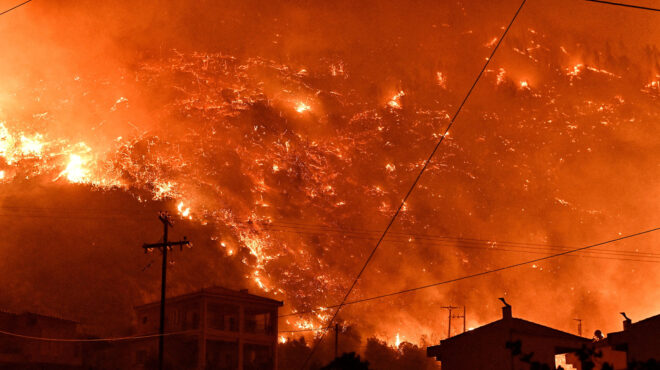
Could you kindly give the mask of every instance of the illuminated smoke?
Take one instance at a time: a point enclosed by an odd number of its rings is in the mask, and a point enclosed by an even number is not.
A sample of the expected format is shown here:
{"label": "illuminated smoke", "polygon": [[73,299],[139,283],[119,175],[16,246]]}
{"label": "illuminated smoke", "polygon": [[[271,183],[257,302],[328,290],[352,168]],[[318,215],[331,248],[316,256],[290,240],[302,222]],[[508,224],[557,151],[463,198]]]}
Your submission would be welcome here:
{"label": "illuminated smoke", "polygon": [[[111,37],[92,38],[90,32],[72,32],[71,27],[85,27],[79,15],[102,11],[88,4],[61,10],[67,18],[50,17],[53,8],[34,7],[35,17],[12,16],[0,26],[13,44],[0,68],[9,77],[0,95],[0,191],[25,200],[24,207],[53,202],[49,192],[71,191],[84,208],[89,193],[112,200],[127,195],[122,204],[168,206],[184,225],[175,231],[197,230],[207,254],[181,257],[173,289],[190,290],[207,281],[243,286],[287,302],[283,311],[316,309],[314,314],[282,320],[282,329],[317,329],[331,314],[319,308],[338,302],[454,112],[510,11],[504,4],[482,15],[485,3],[468,6],[424,4],[401,11],[393,1],[375,9],[351,5],[350,11],[338,5],[304,7],[257,4],[263,11],[248,17],[239,3],[223,4],[222,21],[203,8],[177,2],[171,16],[140,7],[129,20],[112,8],[113,19],[100,19]],[[652,224],[658,211],[655,188],[659,106],[658,52],[651,41],[623,50],[587,36],[590,25],[571,25],[584,19],[560,14],[541,16],[530,10],[502,47],[428,171],[359,286],[354,298],[366,297],[493,268],[548,252],[539,245],[508,251],[494,240],[580,246]],[[390,341],[444,333],[444,317],[426,318],[439,304],[467,304],[469,326],[475,327],[497,316],[495,297],[510,294],[519,314],[568,330],[564,319],[575,314],[593,317],[594,324],[609,321],[614,296],[648,315],[654,309],[651,282],[653,262],[623,262],[619,256],[604,253],[554,261],[489,278],[344,309],[346,320],[360,324],[364,332]],[[32,255],[6,268],[3,278],[18,292],[39,292],[34,299],[49,302],[39,283],[48,269],[39,259],[33,275],[26,275]],[[117,286],[100,279],[93,282],[121,297],[126,284],[136,301],[155,297],[138,272],[148,261],[139,266],[121,265],[132,273]],[[51,243],[61,250],[60,260],[85,255],[92,243],[64,238],[56,242],[44,237],[33,244]],[[31,27],[53,31],[45,40],[15,31]],[[622,250],[652,251],[648,241],[622,244]],[[153,35],[140,35],[144,18],[161,25]],[[111,247],[135,259],[123,238]],[[11,227],[28,232],[30,220],[16,218]],[[68,269],[90,272],[80,265],[96,263],[81,257]],[[374,317],[373,312],[391,312],[387,322]],[[89,226],[92,235],[105,235],[102,227]],[[345,28],[337,30],[335,20],[346,18]],[[608,32],[602,39],[615,40],[621,34]],[[76,309],[56,302],[61,311]],[[479,244],[467,238],[488,239]]]}

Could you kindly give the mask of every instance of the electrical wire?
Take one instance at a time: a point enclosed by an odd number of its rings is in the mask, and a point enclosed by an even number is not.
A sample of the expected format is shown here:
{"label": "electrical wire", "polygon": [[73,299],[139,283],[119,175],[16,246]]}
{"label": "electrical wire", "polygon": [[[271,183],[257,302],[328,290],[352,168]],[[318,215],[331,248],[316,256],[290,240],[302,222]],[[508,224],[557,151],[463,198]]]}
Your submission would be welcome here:
{"label": "electrical wire", "polygon": [[132,336],[120,337],[98,338],[59,338],[39,337],[20,334],[2,330],[0,330],[0,334],[6,335],[18,338],[30,340],[54,342],[70,342],[74,343],[79,342],[112,342],[133,340],[140,339],[154,338],[162,336],[168,336],[181,335],[198,332],[196,330],[192,330],[160,334],[156,334]]}
{"label": "electrical wire", "polygon": [[33,0],[28,0],[15,6],[4,11],[0,12],[0,16],[10,12],[11,11],[16,9],[32,1]]}
{"label": "electrical wire", "polygon": [[585,1],[604,4],[617,6],[626,7],[644,10],[655,11],[660,12],[660,9],[656,8],[647,7],[629,4],[620,3],[608,1],[600,0],[583,0]]}
{"label": "electrical wire", "polygon": [[[589,249],[623,240],[628,239],[647,234],[660,230],[660,227],[650,229],[627,235],[567,251],[550,255],[518,263],[476,273],[467,275],[460,277],[402,290],[384,294],[351,301],[340,304],[333,305],[321,308],[324,310],[376,300],[417,291],[429,288],[469,279],[499,272],[518,267],[535,263],[562,256],[565,256],[578,251]],[[287,314],[278,316],[278,318],[282,317],[295,316],[317,312],[319,310],[311,310]]]}
{"label": "electrical wire", "polygon": [[[330,328],[334,320],[356,285],[359,279],[369,264],[386,235],[404,206],[408,198],[412,193],[429,164],[450,130],[461,111],[489,64],[523,7],[527,0],[523,0],[506,28],[496,44],[486,62],[466,94],[440,138],[421,168],[419,172],[382,234],[347,291],[342,301],[335,311],[328,324],[328,328]],[[325,332],[319,339],[302,365],[300,369],[304,369],[307,364],[314,354],[319,345],[325,337]]]}
{"label": "electrical wire", "polygon": [[[574,247],[561,246],[546,244],[511,242],[504,242],[496,240],[488,240],[467,238],[453,237],[434,238],[430,237],[426,238],[409,234],[409,237],[405,239],[399,238],[388,238],[384,241],[391,243],[408,244],[414,243],[422,245],[439,246],[453,246],[459,248],[468,248],[484,249],[496,251],[499,250],[513,252],[538,253],[548,253],[554,251],[569,250]],[[588,251],[579,257],[591,257],[596,258],[622,260],[628,260],[640,262],[660,262],[653,259],[660,258],[660,254],[645,252],[604,250],[606,251]],[[297,229],[292,230],[288,229],[268,228],[269,231],[302,235],[321,236],[327,233],[323,231],[313,231],[306,229],[299,230]],[[342,233],[342,236],[353,239],[366,240],[375,240],[376,238],[367,236],[355,235],[348,233]],[[645,260],[621,258],[616,257],[631,257],[648,258],[652,260]],[[505,249],[498,246],[500,246],[515,249]]]}

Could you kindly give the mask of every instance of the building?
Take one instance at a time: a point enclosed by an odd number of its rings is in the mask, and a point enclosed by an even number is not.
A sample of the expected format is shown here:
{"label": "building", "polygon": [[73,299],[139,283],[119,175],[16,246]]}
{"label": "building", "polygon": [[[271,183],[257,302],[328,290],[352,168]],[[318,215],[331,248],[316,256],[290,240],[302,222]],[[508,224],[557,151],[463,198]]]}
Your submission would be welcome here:
{"label": "building", "polygon": [[[81,369],[82,363],[81,344],[74,342],[38,340],[0,333],[0,369]],[[27,312],[19,314],[7,312],[0,312],[0,329],[3,331],[28,337],[51,338],[78,338],[78,323],[74,321]]]}
{"label": "building", "polygon": [[[165,332],[171,334],[165,337],[165,362],[177,369],[211,369],[268,370],[276,368],[278,318],[278,308],[284,304],[279,301],[251,294],[246,290],[237,291],[219,287],[211,287],[192,293],[170,298],[166,302]],[[158,342],[157,337],[134,341],[130,344],[132,356],[130,368],[147,369],[157,360]],[[141,336],[159,333],[160,301],[135,307],[137,318],[136,336]]]}
{"label": "building", "polygon": [[632,364],[638,365],[643,364],[649,365],[653,363],[660,369],[660,315],[656,315],[634,323],[623,313],[625,319],[623,322],[623,331],[608,333],[607,337],[603,340],[595,343],[595,347],[603,353],[602,361],[607,362],[616,369],[626,369]]}
{"label": "building", "polygon": [[503,369],[529,369],[530,365],[526,360],[548,365],[555,369],[555,356],[564,353],[577,351],[584,345],[590,343],[590,340],[525,320],[512,317],[511,305],[506,304],[502,309],[502,319],[444,340],[439,345],[427,347],[427,355],[441,361],[442,370]]}

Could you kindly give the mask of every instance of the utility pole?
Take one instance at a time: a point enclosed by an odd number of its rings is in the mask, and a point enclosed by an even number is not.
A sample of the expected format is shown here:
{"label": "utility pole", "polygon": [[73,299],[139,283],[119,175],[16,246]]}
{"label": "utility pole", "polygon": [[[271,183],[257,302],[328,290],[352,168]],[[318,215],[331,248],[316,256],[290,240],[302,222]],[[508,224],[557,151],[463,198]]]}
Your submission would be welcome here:
{"label": "utility pole", "polygon": [[576,318],[572,320],[579,322],[578,323],[577,329],[578,331],[578,336],[582,336],[582,319]]}
{"label": "utility pole", "polygon": [[449,305],[451,306],[443,306],[440,308],[447,309],[448,309],[448,334],[447,338],[451,337],[451,324],[452,314],[452,310],[455,309],[459,308],[459,307]]}
{"label": "utility pole", "polygon": [[162,253],[162,265],[161,288],[160,316],[159,339],[159,365],[158,369],[162,370],[164,363],[164,340],[165,318],[166,277],[167,265],[167,251],[174,246],[179,246],[188,245],[191,243],[184,237],[183,241],[169,242],[168,239],[168,228],[173,226],[168,213],[166,212],[160,212],[158,216],[159,220],[163,223],[163,242],[161,243],[144,244],[143,247],[146,253],[154,249],[160,249]]}
{"label": "utility pole", "polygon": [[467,332],[466,331],[466,306],[463,306],[463,314],[461,315],[456,315],[451,317],[456,318],[462,318],[463,320],[463,333]]}
{"label": "utility pole", "polygon": [[338,350],[339,324],[337,323],[335,323],[335,345],[334,349],[335,357],[336,359],[338,356]]}

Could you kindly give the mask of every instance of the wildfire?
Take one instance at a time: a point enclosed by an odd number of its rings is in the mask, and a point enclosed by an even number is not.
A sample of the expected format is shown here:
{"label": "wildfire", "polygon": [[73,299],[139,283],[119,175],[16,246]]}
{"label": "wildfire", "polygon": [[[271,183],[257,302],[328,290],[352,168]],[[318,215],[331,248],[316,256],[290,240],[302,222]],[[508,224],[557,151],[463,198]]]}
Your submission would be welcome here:
{"label": "wildfire", "polygon": [[33,137],[29,138],[23,135],[21,137],[21,146],[20,150],[24,156],[37,156],[35,157],[41,156],[44,145],[43,140],[42,142],[43,137],[41,134],[37,134]]}
{"label": "wildfire", "polygon": [[446,76],[441,72],[436,72],[436,81],[439,86],[443,88],[446,88]]}
{"label": "wildfire", "polygon": [[185,207],[183,201],[180,201],[177,206],[177,210],[180,216],[184,218],[187,218],[192,220],[192,216],[190,214],[190,207]]}
{"label": "wildfire", "polygon": [[392,97],[388,102],[387,104],[392,108],[396,109],[400,109],[402,108],[400,100],[405,94],[405,92],[404,91],[400,91]]}
{"label": "wildfire", "polygon": [[65,176],[70,182],[75,183],[82,183],[86,181],[89,177],[89,171],[85,167],[86,161],[80,155],[74,154],[70,154],[68,163],[66,167],[59,175],[55,180],[59,179],[60,177]]}
{"label": "wildfire", "polygon": [[[330,253],[342,253],[353,259],[350,237],[339,239],[325,231],[290,225],[280,235],[260,225],[258,220],[296,218],[290,222],[323,223],[325,219],[340,224],[360,206],[360,215],[383,213],[387,217],[398,204],[392,199],[406,183],[404,178],[420,167],[409,155],[397,152],[402,145],[411,153],[423,152],[425,139],[438,135],[452,107],[440,97],[423,96],[424,91],[407,82],[404,90],[387,90],[376,104],[361,97],[360,66],[334,59],[325,61],[325,68],[308,65],[309,71],[268,59],[235,57],[219,54],[175,52],[171,57],[146,62],[128,76],[146,91],[168,90],[163,96],[174,98],[162,107],[153,108],[159,124],[138,130],[113,131],[107,147],[92,137],[110,125],[69,137],[56,130],[44,131],[46,119],[66,121],[67,115],[59,116],[55,110],[39,108],[38,112],[49,111],[48,116],[31,122],[0,122],[0,180],[3,184],[35,174],[79,184],[110,186],[122,184],[140,200],[171,200],[179,217],[223,225],[220,253],[238,257],[229,259],[242,270],[247,283],[266,292],[282,292],[292,308],[315,307],[342,287],[344,261],[328,259]],[[536,104],[521,117],[514,111],[504,113],[482,101],[484,120],[507,129],[508,121],[520,123],[500,138],[483,132],[484,140],[477,143],[485,149],[497,142],[503,147],[492,154],[495,160],[503,162],[499,152],[524,153],[532,135],[544,134],[545,122],[577,121],[582,128],[583,122],[561,106],[559,97],[547,105],[566,116]],[[469,141],[449,140],[428,171],[446,171],[450,180],[454,172],[468,176],[477,187],[479,173],[487,173],[488,167],[468,169],[472,148]],[[123,114],[137,121],[139,103],[129,91],[100,104],[105,109],[92,124]],[[496,66],[489,80],[480,82],[481,88],[531,89],[528,80],[521,80],[515,65],[503,64],[510,72]],[[448,81],[462,81],[449,63],[426,72],[424,84],[432,90],[448,89]],[[563,82],[585,73],[607,77],[615,74],[600,69],[568,64],[560,67],[558,76]],[[402,205],[403,218],[410,224],[423,225],[418,209],[432,209],[435,204],[421,206],[413,200]],[[599,122],[610,122],[608,128],[615,126],[618,105],[597,102]],[[294,325],[301,329],[313,329],[331,316],[321,309]],[[312,135],[289,124],[291,116],[313,123]],[[544,91],[551,81],[523,74],[535,84],[533,92]],[[429,186],[418,194],[434,193],[449,205],[453,198]],[[518,160],[524,173],[538,164],[522,154]],[[404,106],[412,112],[405,122],[395,113]],[[412,254],[419,240],[401,238]],[[410,271],[434,271],[428,266],[411,266]],[[509,94],[493,94],[492,99],[516,99]],[[405,76],[386,75],[384,81],[404,80]],[[58,100],[85,101],[77,96],[65,96]],[[395,345],[400,346],[405,338],[396,332]],[[659,89],[658,81],[651,81],[645,88]],[[487,185],[474,191],[489,196]],[[477,265],[477,259],[464,259],[466,265]],[[636,99],[622,90],[628,103]],[[109,81],[108,91],[120,89]],[[392,345],[392,330],[387,330],[388,340]],[[403,326],[411,341],[415,335]],[[486,46],[492,48],[497,39],[493,38]],[[535,46],[533,51],[540,54],[543,49]],[[264,110],[254,115],[254,106]],[[539,121],[525,121],[529,115]],[[368,171],[361,163],[369,161]]]}
{"label": "wildfire", "polygon": [[582,64],[577,64],[571,68],[567,69],[567,74],[571,79],[578,76],[582,71],[584,69],[584,65]]}
{"label": "wildfire", "polygon": [[311,107],[303,102],[299,102],[296,106],[295,110],[299,113],[301,114],[303,113],[311,110]]}

